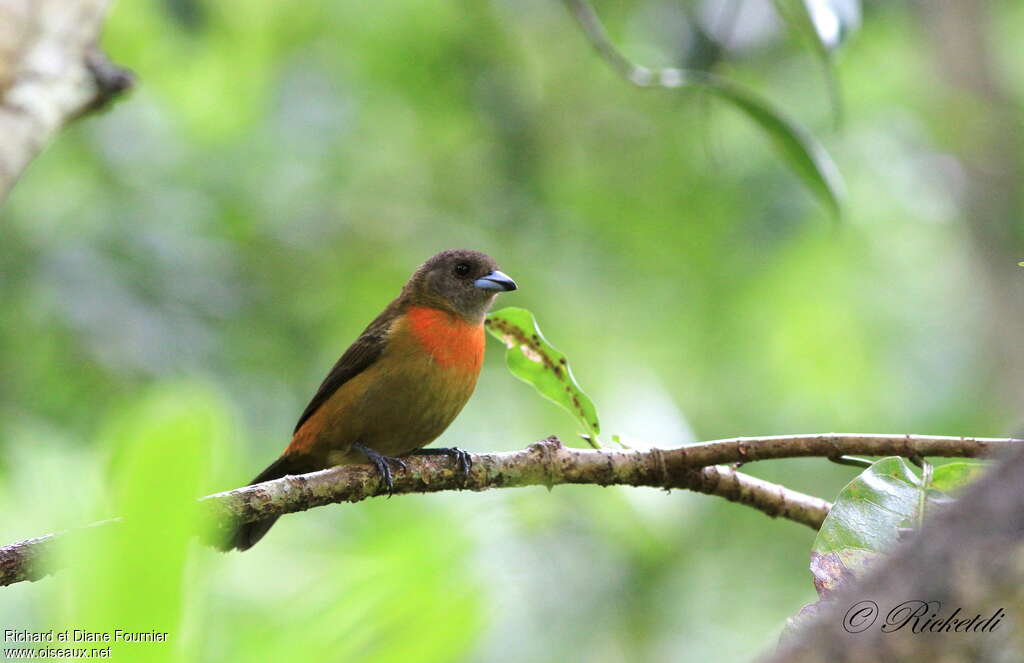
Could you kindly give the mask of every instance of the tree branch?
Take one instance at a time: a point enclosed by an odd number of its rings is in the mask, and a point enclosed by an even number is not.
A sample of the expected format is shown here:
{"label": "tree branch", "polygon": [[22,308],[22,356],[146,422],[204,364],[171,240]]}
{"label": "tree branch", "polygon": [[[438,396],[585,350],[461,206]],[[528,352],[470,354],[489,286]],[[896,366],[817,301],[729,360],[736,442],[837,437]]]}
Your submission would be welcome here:
{"label": "tree branch", "polygon": [[[469,477],[459,475],[448,459],[437,457],[408,457],[408,470],[395,472],[393,489],[396,494],[567,484],[624,485],[694,490],[757,508],[771,517],[783,517],[817,529],[831,507],[827,501],[740,473],[726,464],[805,456],[834,457],[847,454],[966,457],[988,456],[1024,442],[1011,439],[894,435],[824,434],[725,439],[666,450],[598,450],[567,448],[554,436],[517,452],[474,455]],[[201,498],[200,502],[205,512],[224,528],[235,522],[249,522],[340,502],[355,502],[386,493],[378,475],[368,466],[354,464],[275,480]],[[0,586],[41,577],[50,571],[39,561],[56,536],[49,535],[0,547]]]}
{"label": "tree branch", "polygon": [[[445,459],[410,458],[409,471],[395,474],[394,493],[431,492],[454,489],[478,490],[536,485],[579,484],[649,486],[687,489],[719,496],[757,508],[772,516],[782,516],[816,528],[827,513],[828,503],[743,474],[724,464],[810,456],[829,458],[852,454],[875,456],[896,455],[911,457],[977,457],[990,455],[1024,442],[1017,439],[835,433],[724,439],[665,450],[654,448],[647,451],[567,448],[553,436],[522,451],[474,455],[471,473],[464,481]],[[219,493],[203,499],[219,522],[249,522],[337,502],[353,502],[384,493],[379,477],[367,466],[344,466]]]}
{"label": "tree branch", "polygon": [[63,125],[79,116],[102,106],[132,83],[132,75],[108,62],[96,46],[108,0],[0,0],[0,137],[0,202],[4,199],[22,171],[50,139]]}
{"label": "tree branch", "polygon": [[[730,467],[693,465],[679,462],[678,450],[622,451],[574,449],[566,447],[554,436],[521,451],[473,455],[470,476],[463,478],[446,459],[417,457],[407,459],[408,470],[395,473],[394,494],[519,487],[539,485],[577,484],[646,486],[669,489],[687,489],[721,497],[756,508],[773,517],[781,516],[817,529],[831,507],[828,502],[741,473]],[[337,467],[308,474],[288,477],[209,496],[201,500],[217,523],[249,522],[339,502],[355,502],[386,493],[379,476],[368,465]]]}

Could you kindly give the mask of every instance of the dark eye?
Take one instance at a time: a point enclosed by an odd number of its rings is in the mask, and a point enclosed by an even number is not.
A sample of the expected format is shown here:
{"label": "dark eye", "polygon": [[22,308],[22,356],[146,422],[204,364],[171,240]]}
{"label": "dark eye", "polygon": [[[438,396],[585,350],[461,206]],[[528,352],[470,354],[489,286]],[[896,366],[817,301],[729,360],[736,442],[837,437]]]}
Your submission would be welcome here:
{"label": "dark eye", "polygon": [[454,269],[454,273],[456,276],[463,277],[469,274],[470,270],[470,264],[462,262],[455,265]]}

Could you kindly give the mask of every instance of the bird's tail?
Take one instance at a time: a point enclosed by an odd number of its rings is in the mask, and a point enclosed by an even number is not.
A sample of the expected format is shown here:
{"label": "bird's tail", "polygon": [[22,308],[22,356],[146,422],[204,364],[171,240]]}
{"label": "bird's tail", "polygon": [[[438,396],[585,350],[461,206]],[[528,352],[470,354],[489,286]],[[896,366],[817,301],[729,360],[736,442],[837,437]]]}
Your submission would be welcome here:
{"label": "bird's tail", "polygon": [[[267,519],[238,524],[220,543],[219,547],[224,551],[229,551],[235,549],[242,551],[249,549],[261,539],[277,521],[278,516]],[[290,474],[299,474],[307,470],[296,458],[284,453],[247,485],[251,485],[283,477]]]}

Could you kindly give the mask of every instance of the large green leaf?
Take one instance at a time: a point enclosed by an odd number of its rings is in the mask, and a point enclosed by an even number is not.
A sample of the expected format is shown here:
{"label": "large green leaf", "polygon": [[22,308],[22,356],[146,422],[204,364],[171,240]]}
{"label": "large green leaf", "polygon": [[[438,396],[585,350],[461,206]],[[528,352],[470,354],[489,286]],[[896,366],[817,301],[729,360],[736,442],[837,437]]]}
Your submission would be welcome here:
{"label": "large green leaf", "polygon": [[776,106],[747,87],[706,72],[672,69],[653,70],[635,66],[628,76],[631,81],[642,86],[658,86],[672,89],[679,88],[701,89],[727,102],[742,112],[768,136],[787,165],[836,218],[840,217],[844,187],[840,173],[825,148],[800,126],[788,117]]}
{"label": "large green leaf", "polygon": [[650,68],[635,64],[612,43],[597,13],[587,0],[563,0],[600,56],[631,83],[643,87],[659,87],[671,89],[702,89],[728,102],[748,116],[771,138],[785,162],[819,200],[838,218],[840,214],[843,185],[838,170],[824,148],[805,131],[770,103],[746,87],[706,72],[671,68]]}
{"label": "large green leaf", "polygon": [[218,391],[198,383],[173,383],[159,386],[118,408],[100,432],[101,443],[112,451],[106,483],[109,499],[98,506],[99,515],[123,515],[123,521],[115,527],[101,528],[63,542],[58,552],[69,560],[67,608],[76,627],[92,631],[112,633],[117,628],[133,631],[154,631],[171,633],[169,643],[114,642],[111,659],[120,660],[175,662],[193,659],[185,653],[186,643],[180,639],[190,590],[191,537],[205,526],[195,497],[209,491],[210,468],[230,430],[230,414]]}
{"label": "large green leaf", "polygon": [[509,307],[488,314],[485,324],[488,331],[506,345],[506,363],[511,372],[520,379],[532,385],[541,395],[559,405],[575,417],[586,433],[585,439],[596,448],[600,446],[598,439],[600,428],[595,406],[574,378],[566,356],[547,341],[541,332],[532,313],[524,308]]}
{"label": "large green leaf", "polygon": [[[822,69],[836,125],[841,125],[842,105],[840,90],[834,71],[832,53],[834,49],[838,47],[846,33],[839,14],[827,3],[812,6],[808,0],[774,0],[776,9],[791,31],[803,39],[811,48]],[[827,28],[825,24],[827,19],[832,21]]]}
{"label": "large green leaf", "polygon": [[837,497],[812,546],[811,569],[819,595],[823,598],[838,586],[858,575],[876,558],[888,552],[897,542],[903,530],[919,528],[927,512],[953,499],[950,494],[978,476],[985,465],[979,462],[954,462],[936,468],[920,478],[903,458],[887,457],[874,463],[848,484]]}
{"label": "large green leaf", "polygon": [[780,154],[789,167],[836,218],[840,217],[844,186],[839,171],[823,146],[798,125],[787,117],[772,104],[745,87],[714,76],[702,75],[694,77],[696,83],[705,90],[730,103],[758,125],[771,139]]}
{"label": "large green leaf", "polygon": [[804,606],[798,614],[788,619],[779,641],[786,642],[808,621],[816,616],[830,593],[859,576],[878,558],[884,555],[894,546],[906,530],[919,528],[927,512],[952,499],[949,495],[979,477],[986,465],[978,461],[963,461],[951,462],[925,472],[920,478],[901,457],[886,457],[874,463],[843,488],[819,531],[812,547],[810,567],[820,601]]}

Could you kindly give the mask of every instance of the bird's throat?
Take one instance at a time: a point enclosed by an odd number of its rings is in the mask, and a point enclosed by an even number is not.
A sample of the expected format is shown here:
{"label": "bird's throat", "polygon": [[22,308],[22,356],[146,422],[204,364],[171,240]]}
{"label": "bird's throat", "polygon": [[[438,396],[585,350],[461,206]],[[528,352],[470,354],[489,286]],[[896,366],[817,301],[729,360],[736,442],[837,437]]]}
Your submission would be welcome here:
{"label": "bird's throat", "polygon": [[410,330],[415,339],[437,364],[443,367],[474,374],[479,372],[483,361],[485,337],[483,324],[473,324],[445,311],[429,307],[413,306],[408,309],[407,316]]}

